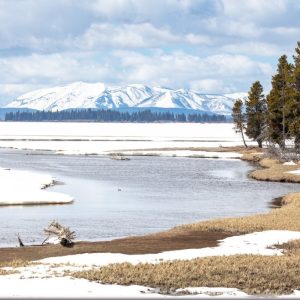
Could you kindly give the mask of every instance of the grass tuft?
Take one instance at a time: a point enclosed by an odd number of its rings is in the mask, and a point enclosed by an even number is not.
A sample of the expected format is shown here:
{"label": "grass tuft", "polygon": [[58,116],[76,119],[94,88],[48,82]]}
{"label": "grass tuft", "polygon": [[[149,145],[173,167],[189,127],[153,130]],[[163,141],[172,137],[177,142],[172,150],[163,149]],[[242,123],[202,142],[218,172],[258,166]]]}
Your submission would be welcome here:
{"label": "grass tuft", "polygon": [[0,268],[7,267],[15,268],[24,267],[31,265],[37,264],[36,263],[29,261],[18,259],[16,259],[11,261],[5,262],[0,262]]}

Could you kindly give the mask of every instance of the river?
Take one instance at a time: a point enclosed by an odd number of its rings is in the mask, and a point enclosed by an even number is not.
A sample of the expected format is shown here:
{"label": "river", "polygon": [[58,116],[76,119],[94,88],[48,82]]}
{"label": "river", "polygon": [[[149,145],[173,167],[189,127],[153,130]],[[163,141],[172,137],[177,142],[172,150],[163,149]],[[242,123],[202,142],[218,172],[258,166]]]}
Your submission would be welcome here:
{"label": "river", "polygon": [[77,238],[81,240],[104,240],[127,236],[144,234],[168,229],[176,225],[215,218],[223,217],[248,215],[268,211],[270,201],[274,198],[299,189],[299,184],[260,182],[248,178],[247,173],[255,167],[244,161],[234,160],[168,157],[133,157],[128,161],[118,161],[102,156],[56,155],[49,152],[40,152],[5,149],[0,149],[0,166],[15,169],[35,170],[53,175],[60,183],[49,189],[72,195],[75,199],[74,203],[67,205],[24,206],[9,206],[0,208],[1,225],[0,230],[0,246],[15,246],[17,242],[16,236],[18,232],[26,244],[41,243],[44,238],[43,230],[54,218],[77,232]]}

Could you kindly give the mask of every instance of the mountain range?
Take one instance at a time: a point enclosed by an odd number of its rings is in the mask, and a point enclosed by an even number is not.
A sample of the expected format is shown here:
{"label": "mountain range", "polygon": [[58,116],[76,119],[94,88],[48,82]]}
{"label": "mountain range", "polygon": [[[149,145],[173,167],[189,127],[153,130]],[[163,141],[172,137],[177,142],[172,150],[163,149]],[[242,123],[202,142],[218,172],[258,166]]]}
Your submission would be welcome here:
{"label": "mountain range", "polygon": [[188,89],[173,89],[161,87],[155,87],[139,84],[132,84],[120,87],[109,87],[102,83],[94,83],[76,82],[67,85],[40,89],[22,95],[3,107],[5,110],[30,109],[34,110],[57,111],[72,109],[85,109],[90,108],[95,109],[136,110],[147,109],[156,110],[166,110],[187,111],[212,114],[230,115],[234,101],[238,98],[245,98],[247,93],[221,94],[204,94]]}

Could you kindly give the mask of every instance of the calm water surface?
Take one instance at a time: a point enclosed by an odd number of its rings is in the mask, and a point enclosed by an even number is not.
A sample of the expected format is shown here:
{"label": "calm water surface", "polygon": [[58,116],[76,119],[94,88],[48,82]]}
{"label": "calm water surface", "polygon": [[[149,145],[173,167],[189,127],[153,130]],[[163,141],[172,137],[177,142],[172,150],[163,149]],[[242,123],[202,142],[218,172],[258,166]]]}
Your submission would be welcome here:
{"label": "calm water surface", "polygon": [[245,162],[234,160],[158,157],[134,157],[127,161],[116,161],[105,157],[89,156],[66,156],[47,154],[38,155],[28,151],[2,150],[0,152],[0,166],[16,169],[36,170],[51,174],[58,180],[64,183],[51,188],[50,190],[71,194],[75,199],[75,203],[67,205],[23,206],[0,207],[1,224],[0,233],[0,246],[16,245],[16,233],[20,234],[25,243],[40,243],[44,239],[43,230],[52,220],[56,219],[76,231],[78,239],[91,240],[109,239],[132,235],[137,235],[164,230],[179,224],[220,217],[248,215],[269,210],[269,203],[272,199],[293,191],[299,191],[300,185],[296,184],[264,182],[255,181],[248,178],[247,173],[255,167]]}

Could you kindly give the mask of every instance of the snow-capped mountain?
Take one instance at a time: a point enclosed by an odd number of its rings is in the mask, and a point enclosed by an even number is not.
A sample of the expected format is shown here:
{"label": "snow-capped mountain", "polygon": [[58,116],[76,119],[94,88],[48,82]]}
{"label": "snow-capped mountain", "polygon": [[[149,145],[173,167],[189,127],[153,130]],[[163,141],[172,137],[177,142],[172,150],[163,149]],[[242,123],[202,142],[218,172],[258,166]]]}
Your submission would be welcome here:
{"label": "snow-capped mountain", "polygon": [[24,94],[5,106],[5,108],[17,108],[21,109],[25,108],[30,109],[50,111],[73,109],[97,108],[100,109],[129,109],[131,108],[144,109],[142,108],[193,110],[210,113],[219,114],[230,115],[233,104],[235,99],[246,97],[246,93],[240,93],[219,95],[207,94],[202,94],[198,92],[186,89],[180,89],[176,90],[162,87],[152,87],[140,84],[135,84],[119,87],[109,87],[102,83],[92,83],[76,82],[68,85],[41,89]]}

